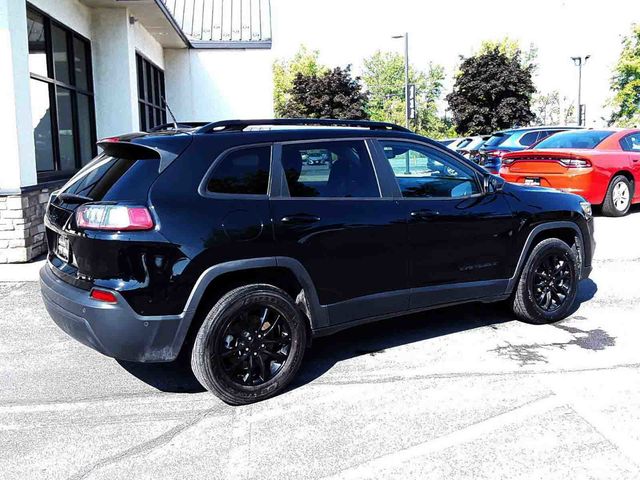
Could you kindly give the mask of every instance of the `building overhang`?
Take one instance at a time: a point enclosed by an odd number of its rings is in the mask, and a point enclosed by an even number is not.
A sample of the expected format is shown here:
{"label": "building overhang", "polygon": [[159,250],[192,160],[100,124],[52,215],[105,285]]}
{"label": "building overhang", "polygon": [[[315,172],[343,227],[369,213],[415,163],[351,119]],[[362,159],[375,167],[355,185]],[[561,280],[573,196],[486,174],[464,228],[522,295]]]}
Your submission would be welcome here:
{"label": "building overhang", "polygon": [[131,17],[140,23],[155,39],[161,45],[166,48],[188,48],[192,46],[189,40],[184,34],[161,0],[80,0],[81,3],[89,7],[96,8],[127,8]]}

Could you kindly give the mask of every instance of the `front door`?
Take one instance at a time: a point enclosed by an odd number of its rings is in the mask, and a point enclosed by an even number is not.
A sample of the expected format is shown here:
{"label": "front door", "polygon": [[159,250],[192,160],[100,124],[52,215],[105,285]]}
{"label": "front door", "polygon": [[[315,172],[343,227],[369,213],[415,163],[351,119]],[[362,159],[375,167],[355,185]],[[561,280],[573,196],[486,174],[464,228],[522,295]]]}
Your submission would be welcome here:
{"label": "front door", "polygon": [[406,247],[407,225],[401,208],[395,198],[382,196],[367,145],[364,140],[333,140],[282,144],[281,149],[281,161],[284,191],[271,198],[271,208],[279,255],[294,258],[306,268],[315,286],[320,304],[327,307],[331,324],[337,324],[368,317],[406,310],[408,305],[407,276],[408,259]]}
{"label": "front door", "polygon": [[422,308],[430,305],[451,303],[479,297],[496,296],[504,292],[509,274],[507,270],[515,219],[502,193],[483,193],[481,177],[477,171],[453,155],[428,145],[398,141],[380,141],[381,146],[394,172],[402,198],[401,202],[408,222],[408,242],[410,253],[409,282],[411,289],[411,308]]}

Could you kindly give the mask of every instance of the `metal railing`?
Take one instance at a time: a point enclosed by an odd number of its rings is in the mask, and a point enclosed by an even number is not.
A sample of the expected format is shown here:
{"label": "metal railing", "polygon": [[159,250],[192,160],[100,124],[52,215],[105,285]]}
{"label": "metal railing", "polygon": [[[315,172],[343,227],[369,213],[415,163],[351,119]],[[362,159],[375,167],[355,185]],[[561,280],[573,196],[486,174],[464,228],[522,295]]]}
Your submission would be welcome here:
{"label": "metal railing", "polygon": [[160,0],[193,47],[200,48],[270,48],[272,35],[271,28],[271,11],[270,0]]}

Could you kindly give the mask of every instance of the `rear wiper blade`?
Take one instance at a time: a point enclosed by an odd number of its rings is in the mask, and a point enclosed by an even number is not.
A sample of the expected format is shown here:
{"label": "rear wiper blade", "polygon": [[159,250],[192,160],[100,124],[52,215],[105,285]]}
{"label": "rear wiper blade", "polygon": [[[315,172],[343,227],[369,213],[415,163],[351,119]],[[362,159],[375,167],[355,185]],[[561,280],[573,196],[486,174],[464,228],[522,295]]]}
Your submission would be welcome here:
{"label": "rear wiper blade", "polygon": [[89,197],[81,195],[70,193],[66,193],[62,193],[57,196],[61,200],[66,203],[75,204],[82,204],[93,201],[93,199]]}

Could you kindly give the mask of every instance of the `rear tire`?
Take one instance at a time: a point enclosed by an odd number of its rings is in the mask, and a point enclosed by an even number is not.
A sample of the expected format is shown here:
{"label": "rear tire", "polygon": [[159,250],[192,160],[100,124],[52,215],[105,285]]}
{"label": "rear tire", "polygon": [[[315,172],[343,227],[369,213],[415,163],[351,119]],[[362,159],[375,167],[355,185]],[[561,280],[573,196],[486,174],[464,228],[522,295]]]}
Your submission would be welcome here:
{"label": "rear tire", "polygon": [[281,393],[295,376],[301,364],[306,346],[306,333],[305,318],[288,294],[275,286],[263,284],[254,284],[237,288],[224,295],[212,308],[205,319],[196,337],[191,358],[191,365],[195,376],[205,388],[230,405],[241,405],[260,401]]}
{"label": "rear tire", "polygon": [[627,178],[621,175],[617,175],[611,181],[606,193],[602,208],[603,215],[614,217],[618,217],[626,215],[630,209],[633,192],[631,184]]}
{"label": "rear tire", "polygon": [[579,261],[575,251],[564,242],[555,238],[544,240],[535,246],[529,257],[521,274],[512,302],[513,311],[518,318],[525,322],[535,324],[545,324],[554,322],[564,319],[570,314],[576,299],[579,277]]}

